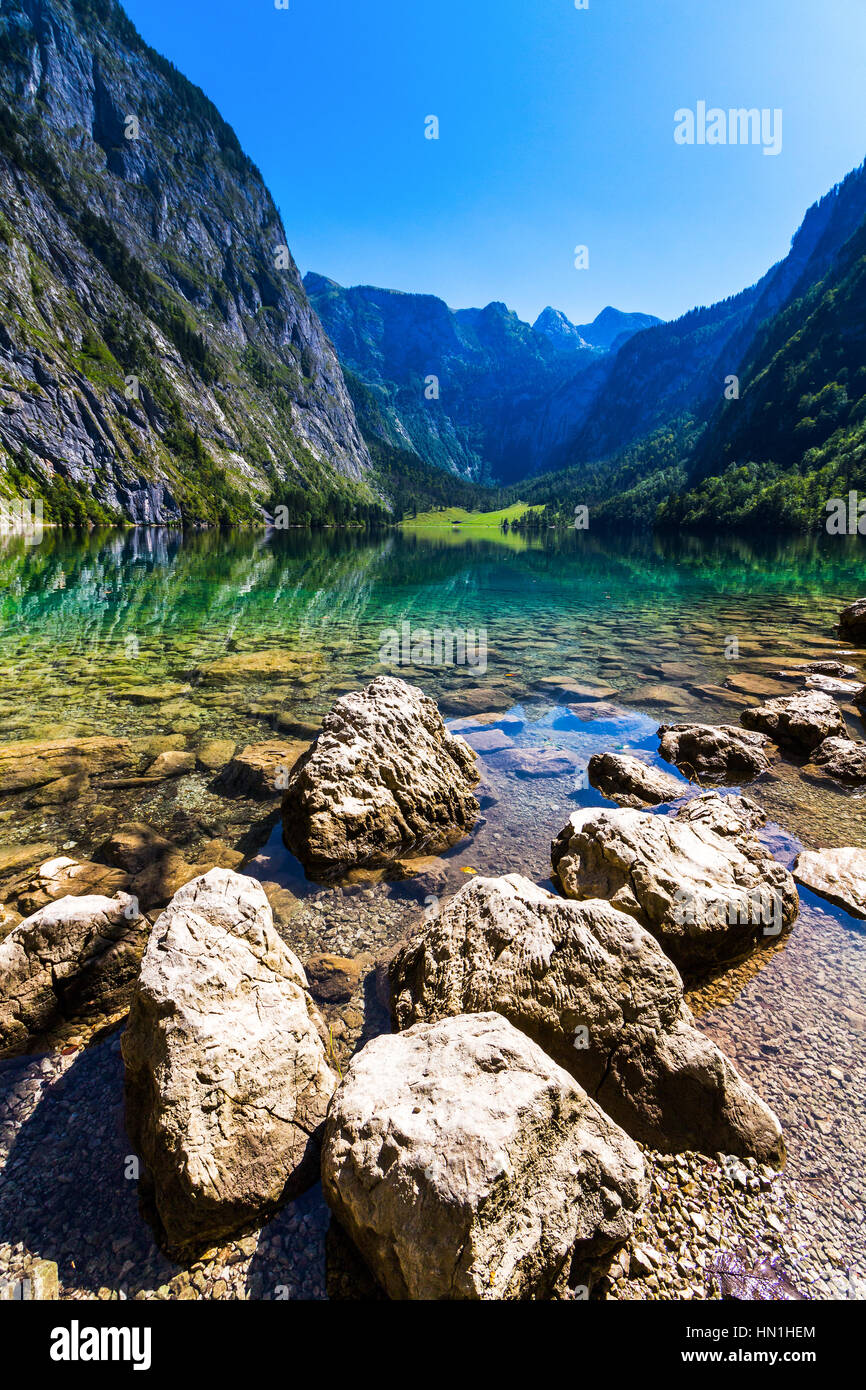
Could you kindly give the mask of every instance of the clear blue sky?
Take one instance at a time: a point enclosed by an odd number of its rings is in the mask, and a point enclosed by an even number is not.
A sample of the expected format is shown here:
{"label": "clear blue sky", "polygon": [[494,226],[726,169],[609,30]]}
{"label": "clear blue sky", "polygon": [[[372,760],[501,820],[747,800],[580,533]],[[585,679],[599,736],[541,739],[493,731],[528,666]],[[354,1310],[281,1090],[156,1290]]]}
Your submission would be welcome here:
{"label": "clear blue sky", "polygon": [[[211,96],[261,170],[284,217],[289,243],[302,270],[315,269],[345,284],[366,283],[437,294],[455,308],[502,300],[530,321],[548,302],[583,323],[608,304],[670,317],[742,289],[784,254],[806,207],[866,156],[866,0],[593,0],[580,12],[571,0],[291,0],[287,12],[265,0],[131,0],[126,7],[141,33]],[[674,112],[703,100],[710,106],[783,109],[783,148],[776,158],[750,146],[678,146],[673,140]],[[578,272],[572,263],[575,244],[589,245],[590,269]],[[424,118],[435,113],[440,122],[439,142],[424,139]]]}

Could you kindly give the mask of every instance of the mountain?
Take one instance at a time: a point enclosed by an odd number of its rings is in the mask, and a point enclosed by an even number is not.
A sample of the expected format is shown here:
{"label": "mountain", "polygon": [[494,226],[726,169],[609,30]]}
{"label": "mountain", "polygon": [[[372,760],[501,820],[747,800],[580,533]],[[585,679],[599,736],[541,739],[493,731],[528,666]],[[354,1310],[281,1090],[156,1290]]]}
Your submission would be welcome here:
{"label": "mountain", "polygon": [[627,313],[608,306],[600,312],[591,324],[573,325],[562,312],[549,306],[541,312],[533,327],[535,331],[543,333],[562,350],[569,351],[576,347],[589,347],[604,351],[618,350],[630,337],[646,328],[659,324],[663,321],[652,315],[638,312]]}
{"label": "mountain", "polygon": [[774,528],[781,524],[804,526],[827,520],[827,500],[858,490],[866,499],[866,220],[840,250],[824,277],[807,287],[761,327],[740,369],[740,397],[717,403],[687,467],[683,494],[666,501],[658,518],[667,524],[758,525]]}
{"label": "mountain", "polygon": [[591,348],[579,349],[566,360],[550,341],[498,301],[479,309],[452,310],[438,297],[365,286],[346,288],[312,271],[304,277],[304,287],[337,350],[365,431],[465,478],[477,481],[507,481],[524,475],[528,463],[521,445],[521,430],[533,403],[596,357]]}
{"label": "mountain", "polygon": [[630,339],[601,363],[590,383],[584,380],[565,383],[550,398],[537,432],[537,450],[556,466],[571,466],[613,458],[622,450],[687,414],[707,422],[723,397],[727,377],[739,375],[765,325],[824,277],[866,215],[866,165],[861,165],[810,209],[792,240],[790,252],[751,287],[713,306],[697,308],[677,320],[652,327]]}
{"label": "mountain", "polygon": [[42,497],[48,518],[62,521],[247,522],[280,497],[298,522],[379,517],[383,498],[434,505],[455,485],[464,499],[482,497],[481,484],[521,485],[522,496],[562,509],[574,492],[618,519],[633,514],[687,525],[724,517],[814,519],[822,489],[864,485],[863,225],[866,218],[866,164],[855,170],[808,211],[786,257],[741,293],[667,323],[606,307],[591,324],[576,324],[550,306],[530,326],[500,302],[456,311],[434,296],[341,285],[313,272],[300,281],[281,219],[260,174],[208,98],[143,41],[115,0],[7,0],[0,11],[0,500]]}
{"label": "mountain", "polygon": [[640,521],[680,527],[759,527],[763,530],[822,528],[828,520],[827,502],[857,490],[866,497],[866,163],[853,171],[808,211],[787,255],[754,286],[722,303],[693,311],[677,322],[650,329],[584,375],[578,386],[567,382],[548,403],[542,433],[584,422],[558,453],[565,466],[537,477],[521,490],[524,500],[547,507],[542,523],[569,520],[577,503],[591,506],[596,521]]}
{"label": "mountain", "polygon": [[279,215],[261,176],[209,99],[141,39],[115,0],[6,0],[0,20],[0,496],[42,496],[49,517],[150,521],[255,519],[275,483],[286,480],[307,489],[371,498],[370,461],[335,352],[307,298]]}
{"label": "mountain", "polygon": [[543,334],[560,350],[568,352],[578,349],[588,348],[592,346],[562,311],[547,306],[532,325],[535,332]]}
{"label": "mountain", "polygon": [[588,328],[598,341],[592,342],[560,312],[548,307],[531,327],[499,301],[480,309],[453,310],[436,297],[365,286],[348,288],[312,271],[304,277],[304,287],[336,347],[365,433],[470,480],[508,484],[532,473],[541,464],[535,444],[536,420],[548,397],[564,383],[576,381],[602,357],[613,340],[659,320],[606,308]]}

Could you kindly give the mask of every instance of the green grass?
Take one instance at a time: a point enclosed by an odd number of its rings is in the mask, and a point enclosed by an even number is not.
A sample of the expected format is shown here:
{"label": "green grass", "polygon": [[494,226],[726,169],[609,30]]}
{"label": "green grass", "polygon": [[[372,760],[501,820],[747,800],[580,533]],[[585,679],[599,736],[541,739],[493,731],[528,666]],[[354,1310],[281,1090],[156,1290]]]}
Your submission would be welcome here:
{"label": "green grass", "polygon": [[541,507],[527,507],[526,503],[518,501],[506,508],[493,511],[471,511],[458,506],[450,506],[441,511],[436,510],[420,513],[415,517],[406,517],[401,524],[406,529],[450,528],[458,522],[461,530],[499,530],[504,520],[512,521],[529,510],[541,511]]}

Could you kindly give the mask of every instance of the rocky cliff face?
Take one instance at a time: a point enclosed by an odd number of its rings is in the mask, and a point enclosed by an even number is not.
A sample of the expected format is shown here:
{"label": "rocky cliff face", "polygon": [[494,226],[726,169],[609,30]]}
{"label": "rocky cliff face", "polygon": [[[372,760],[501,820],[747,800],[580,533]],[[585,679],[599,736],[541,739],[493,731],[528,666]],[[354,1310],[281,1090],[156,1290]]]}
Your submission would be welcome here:
{"label": "rocky cliff face", "polygon": [[0,20],[0,497],[44,497],[49,514],[123,517],[139,522],[255,518],[274,480],[291,479],[308,488],[347,488],[369,495],[369,459],[335,353],[305,293],[279,215],[260,175],[212,104],[168,62],[145,45],[115,0],[9,0]]}

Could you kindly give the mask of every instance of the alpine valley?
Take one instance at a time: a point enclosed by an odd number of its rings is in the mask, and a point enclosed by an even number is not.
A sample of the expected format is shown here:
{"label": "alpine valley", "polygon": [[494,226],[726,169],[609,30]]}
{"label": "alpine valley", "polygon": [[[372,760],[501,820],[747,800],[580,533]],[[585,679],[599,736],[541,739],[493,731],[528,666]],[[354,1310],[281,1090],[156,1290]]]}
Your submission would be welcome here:
{"label": "alpine valley", "polygon": [[480,509],[523,500],[545,507],[545,525],[571,517],[577,502],[593,506],[596,518],[694,526],[731,523],[806,529],[820,524],[826,499],[865,484],[863,443],[866,397],[864,286],[866,171],[862,165],[808,211],[786,257],[740,294],[670,322],[608,307],[591,323],[577,325],[551,306],[530,326],[500,302],[455,311],[433,296],[338,284],[321,273],[298,274],[282,221],[261,176],[208,98],[143,41],[115,0],[10,0],[0,15],[0,498],[41,498],[47,519],[62,522],[261,523],[282,499],[296,520],[344,522],[398,519],[405,508],[461,502]]}

